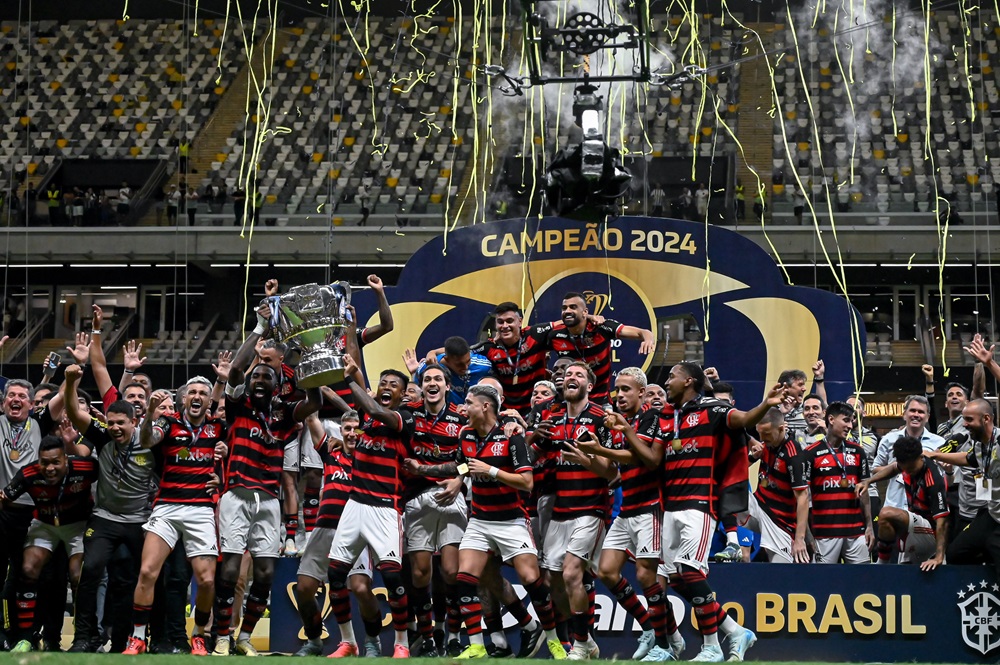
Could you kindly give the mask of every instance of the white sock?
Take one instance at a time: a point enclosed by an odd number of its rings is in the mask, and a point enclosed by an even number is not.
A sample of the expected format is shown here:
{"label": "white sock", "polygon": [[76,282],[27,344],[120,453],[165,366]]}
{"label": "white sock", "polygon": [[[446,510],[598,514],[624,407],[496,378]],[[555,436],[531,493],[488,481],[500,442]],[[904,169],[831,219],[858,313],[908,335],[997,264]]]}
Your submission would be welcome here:
{"label": "white sock", "polygon": [[528,624],[526,624],[522,629],[529,631],[534,631],[538,629],[539,623],[532,617]]}
{"label": "white sock", "polygon": [[399,645],[406,646],[408,649],[408,641],[407,630],[401,631],[395,631],[395,640],[394,644],[398,646]]}
{"label": "white sock", "polygon": [[469,639],[470,645],[475,645],[484,646],[484,642],[482,633],[478,633],[473,635],[469,635]]}
{"label": "white sock", "polygon": [[356,644],[356,641],[352,622],[346,622],[339,625],[341,636],[341,641],[351,644]]}
{"label": "white sock", "polygon": [[560,641],[557,633],[555,629],[547,630],[546,629],[545,633],[547,641]]}
{"label": "white sock", "polygon": [[719,647],[720,645],[718,637],[718,633],[713,633],[711,634],[703,635],[703,641],[705,646],[712,646]]}
{"label": "white sock", "polygon": [[147,625],[143,625],[141,626],[134,626],[133,636],[141,640],[146,640]]}
{"label": "white sock", "polygon": [[448,633],[447,631],[447,641],[458,640],[460,640],[460,634],[458,633],[454,633],[449,631]]}
{"label": "white sock", "polygon": [[191,636],[203,636],[205,633],[206,626],[201,626],[195,625],[194,630]]}
{"label": "white sock", "polygon": [[721,624],[719,629],[729,635],[742,630],[742,628],[732,617],[727,614],[725,620]]}
{"label": "white sock", "polygon": [[241,630],[238,635],[237,642],[249,642],[251,639],[251,634]]}
{"label": "white sock", "polygon": [[732,531],[727,531],[726,533],[727,545],[739,546],[738,534],[736,530]]}
{"label": "white sock", "polygon": [[501,648],[507,648],[508,644],[505,633],[501,632],[494,632],[490,634],[491,640],[496,647]]}

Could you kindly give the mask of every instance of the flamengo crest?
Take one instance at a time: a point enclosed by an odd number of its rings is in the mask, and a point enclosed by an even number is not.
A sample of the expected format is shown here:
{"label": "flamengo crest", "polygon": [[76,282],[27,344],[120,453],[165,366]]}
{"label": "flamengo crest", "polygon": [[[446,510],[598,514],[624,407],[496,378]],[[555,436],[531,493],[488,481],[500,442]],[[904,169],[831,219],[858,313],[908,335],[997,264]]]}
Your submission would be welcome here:
{"label": "flamengo crest", "polygon": [[960,600],[957,604],[961,612],[962,638],[967,645],[985,655],[1000,646],[1000,600],[995,594],[1000,588],[997,584],[988,585],[985,580],[979,583],[980,590],[976,590],[976,585],[971,583],[957,594]]}

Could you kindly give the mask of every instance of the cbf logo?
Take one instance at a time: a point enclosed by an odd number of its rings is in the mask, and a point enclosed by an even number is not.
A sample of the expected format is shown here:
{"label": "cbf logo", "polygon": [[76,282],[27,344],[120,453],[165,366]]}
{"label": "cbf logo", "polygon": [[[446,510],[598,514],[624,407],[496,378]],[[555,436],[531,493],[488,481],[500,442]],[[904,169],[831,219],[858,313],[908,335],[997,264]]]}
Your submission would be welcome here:
{"label": "cbf logo", "polygon": [[589,312],[595,315],[602,315],[610,300],[610,295],[605,293],[597,293],[591,290],[587,290],[582,293]]}
{"label": "cbf logo", "polygon": [[967,645],[985,655],[1000,646],[1000,600],[995,594],[1000,588],[996,583],[990,585],[985,581],[980,581],[978,592],[975,584],[971,583],[957,594],[960,600],[957,604],[961,613],[962,631],[962,638]]}

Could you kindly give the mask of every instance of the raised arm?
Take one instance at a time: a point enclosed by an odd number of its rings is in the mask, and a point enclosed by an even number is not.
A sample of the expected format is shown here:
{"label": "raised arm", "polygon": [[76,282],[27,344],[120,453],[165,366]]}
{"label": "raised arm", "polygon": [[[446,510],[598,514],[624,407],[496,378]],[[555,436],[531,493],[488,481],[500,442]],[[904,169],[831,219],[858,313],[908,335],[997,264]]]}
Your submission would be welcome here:
{"label": "raised arm", "polygon": [[351,410],[350,406],[333,390],[327,386],[320,387],[321,394],[325,402],[329,404],[339,411],[340,415],[347,412]]}
{"label": "raised arm", "polygon": [[144,418],[140,429],[140,446],[146,449],[152,448],[162,442],[164,432],[158,427],[154,427],[153,424],[156,419],[153,415],[163,399],[163,395],[154,392],[150,397],[147,409],[147,417]]}
{"label": "raised arm", "polygon": [[298,402],[293,411],[293,417],[296,422],[301,422],[306,419],[309,415],[317,413],[322,405],[323,399],[319,388],[311,388],[306,390],[306,399]]}
{"label": "raised arm", "polygon": [[397,431],[401,431],[403,424],[398,413],[381,405],[370,396],[363,384],[358,382],[359,377],[363,378],[357,365],[351,356],[345,355],[345,379],[351,388],[353,397],[358,409],[366,413],[370,416]]}
{"label": "raised arm", "polygon": [[125,346],[123,353],[123,373],[119,383],[119,391],[123,393],[127,385],[133,382],[134,378],[134,373],[141,368],[146,359],[142,354],[142,344],[134,340],[130,340]]}
{"label": "raised arm", "polygon": [[78,365],[74,364],[67,367],[65,371],[65,380],[62,387],[66,413],[70,421],[79,432],[86,432],[91,422],[90,414],[82,408],[77,399],[77,387],[83,375],[83,369]]}
{"label": "raised arm", "polygon": [[763,401],[758,405],[752,409],[746,412],[734,409],[729,413],[728,420],[728,426],[732,429],[745,429],[754,427],[764,416],[770,408],[781,405],[786,395],[787,391],[786,387],[780,383],[776,383],[771,389]]}
{"label": "raised arm", "polygon": [[394,324],[391,309],[384,292],[384,285],[381,279],[376,275],[372,274],[367,277],[367,283],[375,293],[378,300],[378,307],[379,323],[367,329],[364,342],[369,343],[373,342],[388,333],[394,329]]}
{"label": "raised arm", "polygon": [[813,378],[813,392],[821,399],[824,409],[828,404],[827,392],[825,386],[825,364],[822,359],[818,359],[812,366]]}
{"label": "raised arm", "polygon": [[968,347],[963,347],[963,349],[978,361],[982,363],[984,367],[995,379],[1000,380],[1000,365],[998,365],[994,357],[996,345],[992,345],[987,349],[981,335],[978,332],[973,338]]}
{"label": "raised arm", "polygon": [[103,350],[101,335],[103,319],[103,312],[99,305],[93,304],[91,339],[89,357],[94,379],[102,399],[113,386],[112,380],[108,371],[106,357]]}

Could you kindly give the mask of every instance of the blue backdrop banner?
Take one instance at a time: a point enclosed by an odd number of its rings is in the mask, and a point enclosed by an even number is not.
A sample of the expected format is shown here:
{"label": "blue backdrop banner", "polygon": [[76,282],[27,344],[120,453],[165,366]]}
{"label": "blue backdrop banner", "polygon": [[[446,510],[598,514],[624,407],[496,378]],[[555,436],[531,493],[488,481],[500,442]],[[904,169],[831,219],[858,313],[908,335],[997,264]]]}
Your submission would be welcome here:
{"label": "blue backdrop banner", "polygon": [[[706,365],[719,367],[723,379],[737,386],[737,403],[744,408],[757,402],[783,369],[796,368],[808,371],[817,358],[825,359],[830,399],[841,399],[854,392],[865,342],[865,330],[857,311],[843,298],[827,291],[787,285],[783,272],[765,250],[732,229],[677,220],[625,217],[606,225],[554,218],[492,222],[464,227],[424,244],[407,262],[395,287],[386,289],[396,325],[393,332],[363,349],[367,376],[377,376],[382,369],[401,366],[400,354],[409,347],[422,355],[453,334],[475,341],[495,304],[512,300],[523,307],[526,322],[539,323],[559,320],[562,296],[570,291],[583,293],[592,313],[651,330],[662,340],[664,336],[660,321],[689,316],[697,325],[692,338],[703,341]],[[634,364],[647,370],[654,364],[663,365],[663,358],[638,354],[639,342],[616,340],[613,350],[613,370]],[[362,291],[354,299],[362,324],[375,322],[376,304],[372,292]],[[691,340],[672,339],[672,348]]]}
{"label": "blue backdrop banner", "polygon": [[[739,623],[755,631],[759,640],[748,654],[748,660],[878,662],[936,662],[995,663],[1000,655],[1000,587],[990,567],[946,566],[927,574],[912,566],[857,565],[730,564],[712,566],[709,579],[725,608]],[[301,627],[293,598],[297,560],[280,558],[275,576],[270,627],[270,649],[279,652],[295,652],[302,642]],[[630,658],[642,629],[603,587],[598,586],[596,636],[604,658]],[[691,659],[701,645],[690,608],[673,593],[669,600],[689,646],[682,658]],[[392,636],[384,588],[376,573],[375,587],[384,609],[383,652],[391,653]],[[327,604],[324,614],[334,637],[327,640],[327,652],[336,647],[338,633]],[[511,568],[503,569],[522,599],[527,596]],[[355,606],[354,621],[359,641],[365,635]],[[517,630],[510,632],[512,647],[517,650]],[[629,564],[625,575],[634,581],[634,568]]]}

